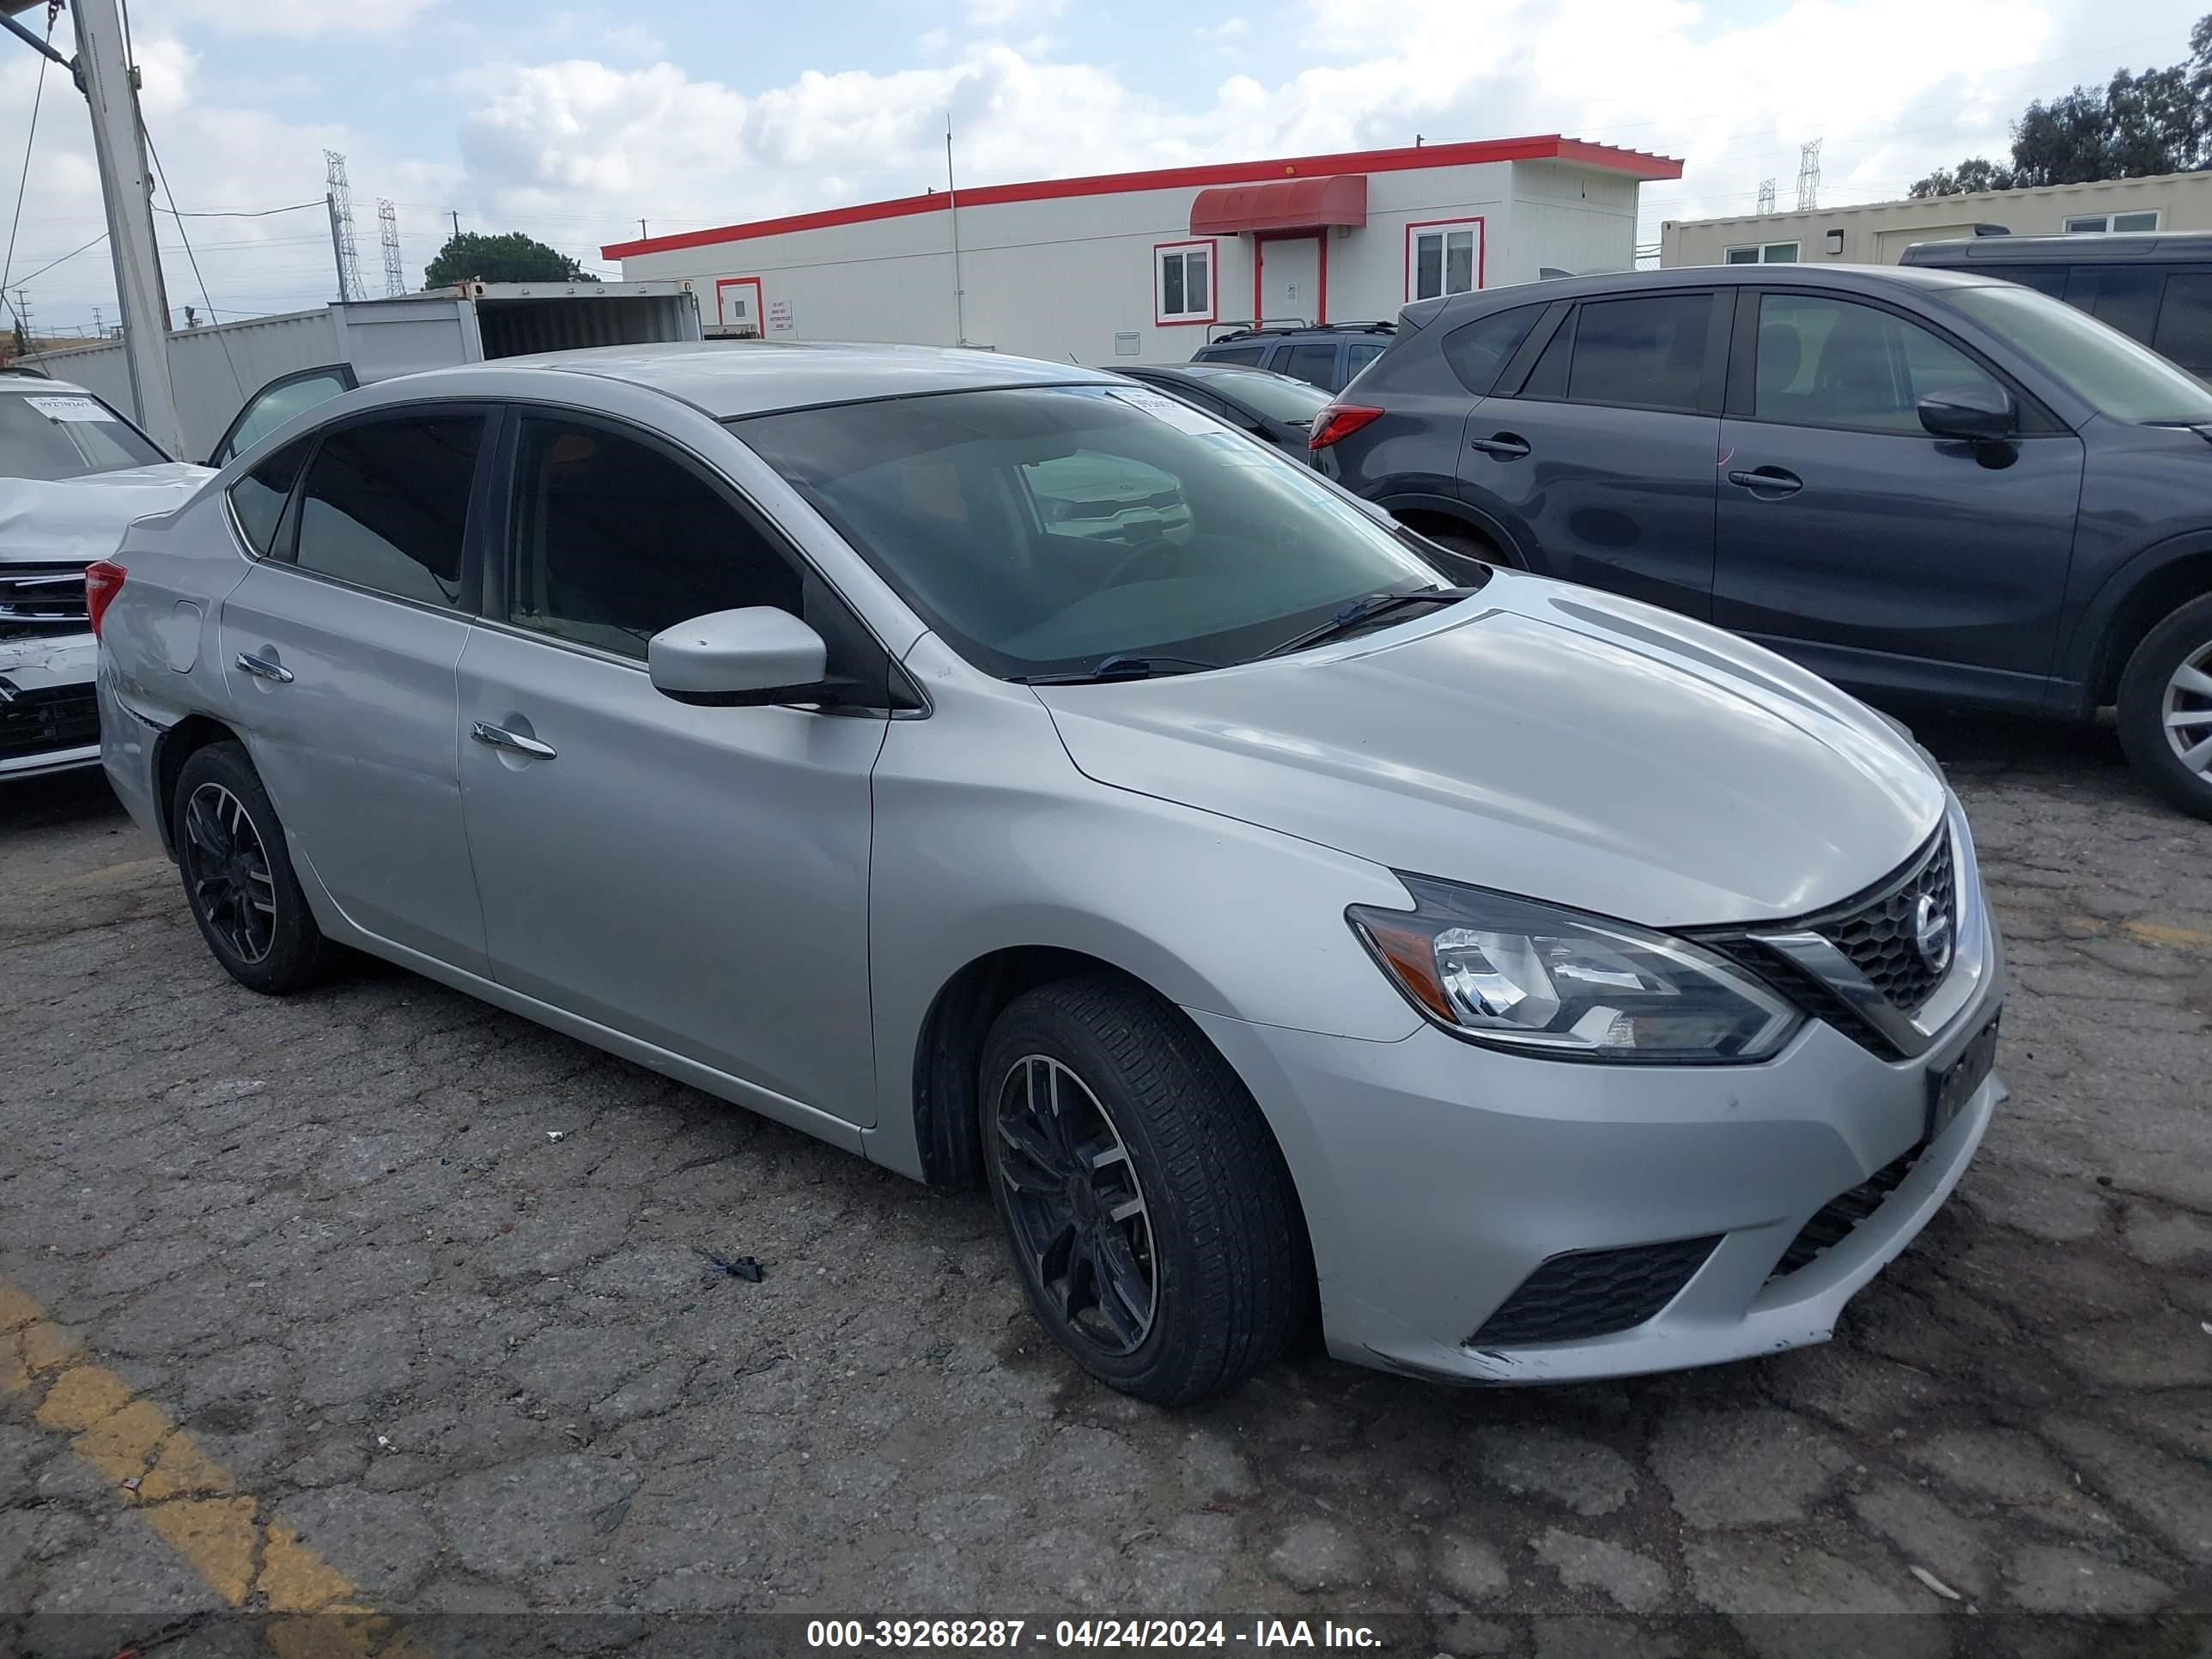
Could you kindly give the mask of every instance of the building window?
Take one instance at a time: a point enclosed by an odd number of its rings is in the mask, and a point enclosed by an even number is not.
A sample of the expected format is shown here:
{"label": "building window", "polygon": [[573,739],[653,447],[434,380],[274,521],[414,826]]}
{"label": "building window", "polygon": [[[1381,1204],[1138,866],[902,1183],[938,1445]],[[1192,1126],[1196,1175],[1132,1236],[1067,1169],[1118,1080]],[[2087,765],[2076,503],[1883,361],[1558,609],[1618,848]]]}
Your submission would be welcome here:
{"label": "building window", "polygon": [[2111,232],[2149,232],[2160,229],[2160,213],[2156,210],[2135,211],[2069,216],[2063,222],[2066,234],[2100,234]]}
{"label": "building window", "polygon": [[1472,291],[1479,286],[1481,222],[1478,220],[1407,227],[1407,300],[1416,301]]}
{"label": "building window", "polygon": [[1154,250],[1156,322],[1162,325],[1212,322],[1215,318],[1216,258],[1214,241],[1209,240],[1157,246]]}
{"label": "building window", "polygon": [[1800,244],[1793,240],[1753,245],[1731,246],[1725,249],[1724,262],[1730,264],[1770,263],[1797,263],[1800,258]]}

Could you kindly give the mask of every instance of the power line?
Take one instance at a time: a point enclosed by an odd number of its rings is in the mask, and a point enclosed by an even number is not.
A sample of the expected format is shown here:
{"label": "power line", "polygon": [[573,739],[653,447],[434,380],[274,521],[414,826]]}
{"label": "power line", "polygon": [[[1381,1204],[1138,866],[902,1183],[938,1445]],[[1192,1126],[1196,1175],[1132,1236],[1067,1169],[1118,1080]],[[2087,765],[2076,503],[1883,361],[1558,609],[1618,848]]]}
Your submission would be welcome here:
{"label": "power line", "polygon": [[190,212],[180,212],[172,208],[161,210],[177,218],[244,218],[260,217],[313,208],[319,209],[325,206],[325,200],[319,198],[312,202],[260,210],[203,210]]}
{"label": "power line", "polygon": [[[181,213],[177,215],[179,235],[196,282],[210,313],[214,312],[213,301],[184,229]],[[142,119],[139,126],[163,192],[174,210],[174,193],[167,182],[159,154]],[[246,396],[226,337],[218,332],[216,337],[240,398]],[[167,352],[166,337],[154,342],[155,349]],[[166,335],[168,319],[165,315],[162,325]]]}
{"label": "power line", "polygon": [[40,57],[18,191],[4,264],[0,264],[0,297],[4,297],[8,276],[12,271],[12,263],[30,169],[47,66],[52,55],[52,37],[58,10],[50,5],[46,33],[47,51]]}

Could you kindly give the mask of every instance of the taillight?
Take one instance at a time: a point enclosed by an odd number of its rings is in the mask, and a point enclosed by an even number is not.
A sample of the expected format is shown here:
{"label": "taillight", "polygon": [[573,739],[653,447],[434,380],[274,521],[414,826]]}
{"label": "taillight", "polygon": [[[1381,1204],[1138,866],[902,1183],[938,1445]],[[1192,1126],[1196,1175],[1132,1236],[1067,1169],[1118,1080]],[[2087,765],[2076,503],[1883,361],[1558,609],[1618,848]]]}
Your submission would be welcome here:
{"label": "taillight", "polygon": [[1325,408],[1316,420],[1309,435],[1309,449],[1317,450],[1328,447],[1363,428],[1381,416],[1385,411],[1376,407],[1350,404],[1333,404]]}
{"label": "taillight", "polygon": [[126,574],[124,567],[102,559],[89,565],[84,573],[87,613],[91,630],[96,638],[100,635],[106,611],[125,584]]}

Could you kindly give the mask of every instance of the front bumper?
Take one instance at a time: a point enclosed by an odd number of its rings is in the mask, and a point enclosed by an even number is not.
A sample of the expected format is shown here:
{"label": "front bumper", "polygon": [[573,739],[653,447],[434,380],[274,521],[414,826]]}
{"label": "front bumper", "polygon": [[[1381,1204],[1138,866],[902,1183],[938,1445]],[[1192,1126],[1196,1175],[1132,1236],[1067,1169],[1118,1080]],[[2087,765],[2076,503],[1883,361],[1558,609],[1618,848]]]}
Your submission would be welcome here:
{"label": "front bumper", "polygon": [[96,665],[96,642],[89,633],[0,640],[0,779],[12,779],[98,765],[101,756],[93,685]]}
{"label": "front bumper", "polygon": [[[1329,1348],[1340,1358],[1432,1377],[1486,1384],[1580,1380],[1710,1364],[1826,1340],[1846,1301],[1919,1233],[1959,1181],[2006,1091],[1993,1073],[1896,1180],[1925,1133],[1929,1074],[1950,1064],[2000,1009],[2003,969],[1993,928],[1981,982],[1925,1054],[1887,1061],[1825,1023],[1811,1022],[1773,1061],[1742,1067],[1620,1067],[1525,1058],[1465,1044],[1431,1027],[1387,1044],[1332,1037],[1192,1013],[1248,1084],[1276,1130],[1307,1213]],[[1633,1328],[1574,1340],[1478,1344],[1474,1336],[1542,1264],[1571,1253],[1620,1250],[1712,1237],[1718,1240],[1671,1299]],[[1879,1204],[1821,1254],[1784,1275],[1775,1270],[1817,1213],[1876,1177]]]}

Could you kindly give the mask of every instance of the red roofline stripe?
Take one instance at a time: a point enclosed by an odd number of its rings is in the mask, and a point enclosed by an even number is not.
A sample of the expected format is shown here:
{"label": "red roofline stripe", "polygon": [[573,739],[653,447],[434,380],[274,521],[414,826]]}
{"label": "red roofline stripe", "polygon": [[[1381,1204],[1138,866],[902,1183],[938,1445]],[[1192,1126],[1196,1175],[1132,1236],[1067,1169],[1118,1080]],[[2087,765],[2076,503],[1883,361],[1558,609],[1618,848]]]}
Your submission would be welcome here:
{"label": "red roofline stripe", "polygon": [[[1243,185],[1322,173],[1387,172],[1519,161],[1556,160],[1654,181],[1680,178],[1684,164],[1678,159],[1553,135],[1162,169],[970,188],[959,192],[960,205],[970,208],[1140,191]],[[616,259],[942,210],[949,199],[943,192],[930,193],[604,246],[602,258]]]}

